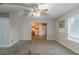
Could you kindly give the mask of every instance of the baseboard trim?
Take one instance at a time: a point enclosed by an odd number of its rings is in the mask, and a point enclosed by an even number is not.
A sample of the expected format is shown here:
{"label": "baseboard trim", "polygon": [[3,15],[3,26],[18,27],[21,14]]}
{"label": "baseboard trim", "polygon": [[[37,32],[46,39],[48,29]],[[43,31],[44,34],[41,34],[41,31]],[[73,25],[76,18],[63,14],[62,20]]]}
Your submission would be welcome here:
{"label": "baseboard trim", "polygon": [[18,40],[14,42],[13,43],[8,45],[8,47],[11,47],[12,46],[19,41],[21,40]]}
{"label": "baseboard trim", "polygon": [[69,49],[75,53],[79,55],[79,53],[77,51],[70,47],[61,42],[57,40],[56,41],[65,47]]}
{"label": "baseboard trim", "polygon": [[10,47],[19,41],[18,39],[17,41],[13,42],[13,43],[8,45],[4,45],[0,46],[0,48],[5,48]]}

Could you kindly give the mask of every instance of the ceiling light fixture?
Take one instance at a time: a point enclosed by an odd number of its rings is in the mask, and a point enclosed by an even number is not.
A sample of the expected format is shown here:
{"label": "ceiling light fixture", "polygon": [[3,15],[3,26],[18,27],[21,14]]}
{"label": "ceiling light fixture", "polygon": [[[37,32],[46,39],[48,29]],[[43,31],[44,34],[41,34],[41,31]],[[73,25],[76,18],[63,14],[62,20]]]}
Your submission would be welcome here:
{"label": "ceiling light fixture", "polygon": [[36,8],[32,9],[32,16],[41,16],[41,13],[44,13],[48,11],[48,4],[42,4],[44,5],[40,5]]}

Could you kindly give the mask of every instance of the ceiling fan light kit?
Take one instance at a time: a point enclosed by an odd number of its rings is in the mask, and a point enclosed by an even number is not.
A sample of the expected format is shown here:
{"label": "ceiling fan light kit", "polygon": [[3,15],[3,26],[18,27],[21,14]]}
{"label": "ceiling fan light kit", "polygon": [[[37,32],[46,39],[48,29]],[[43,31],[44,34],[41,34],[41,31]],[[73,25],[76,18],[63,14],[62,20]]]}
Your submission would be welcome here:
{"label": "ceiling fan light kit", "polygon": [[[39,6],[32,9],[32,16],[42,16],[42,14],[47,12],[48,10],[46,6],[45,8],[42,4],[40,8],[40,4]],[[43,6],[43,7],[42,8],[42,6]]]}

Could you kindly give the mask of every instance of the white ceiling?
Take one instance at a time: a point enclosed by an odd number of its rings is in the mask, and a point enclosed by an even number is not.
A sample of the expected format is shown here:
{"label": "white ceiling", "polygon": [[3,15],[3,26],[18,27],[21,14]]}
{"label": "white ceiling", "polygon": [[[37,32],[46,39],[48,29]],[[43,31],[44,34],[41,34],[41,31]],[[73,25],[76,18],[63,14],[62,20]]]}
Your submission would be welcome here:
{"label": "white ceiling", "polygon": [[[79,7],[79,4],[77,3],[53,3],[51,4],[51,3],[47,5],[49,5],[48,8],[48,15],[54,19],[55,19],[59,17],[72,10],[78,7]],[[18,4],[10,5],[11,4],[7,5],[9,4],[5,5],[7,4],[0,5],[0,12],[13,12],[19,10],[29,10],[34,7],[31,5],[35,5],[33,4],[29,3],[31,4],[20,4],[16,5]],[[37,4],[36,3],[36,5],[37,5]]]}
{"label": "white ceiling", "polygon": [[27,10],[27,11],[32,9],[33,7],[34,9],[35,4],[37,7],[37,4],[30,3],[24,4],[26,3],[4,3],[0,5],[0,12],[12,12],[20,10]]}
{"label": "white ceiling", "polygon": [[48,14],[54,19],[59,17],[65,14],[78,7],[79,7],[79,3],[53,3],[55,4],[50,4]]}

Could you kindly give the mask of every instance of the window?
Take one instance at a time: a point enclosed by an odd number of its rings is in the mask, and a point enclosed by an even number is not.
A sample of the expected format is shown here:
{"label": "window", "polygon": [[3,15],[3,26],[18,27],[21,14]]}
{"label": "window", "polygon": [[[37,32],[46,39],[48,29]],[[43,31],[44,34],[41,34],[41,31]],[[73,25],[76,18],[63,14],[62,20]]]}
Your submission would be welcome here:
{"label": "window", "polygon": [[74,17],[70,17],[68,20],[68,36],[71,37],[78,39],[79,39],[79,16],[72,16]]}

